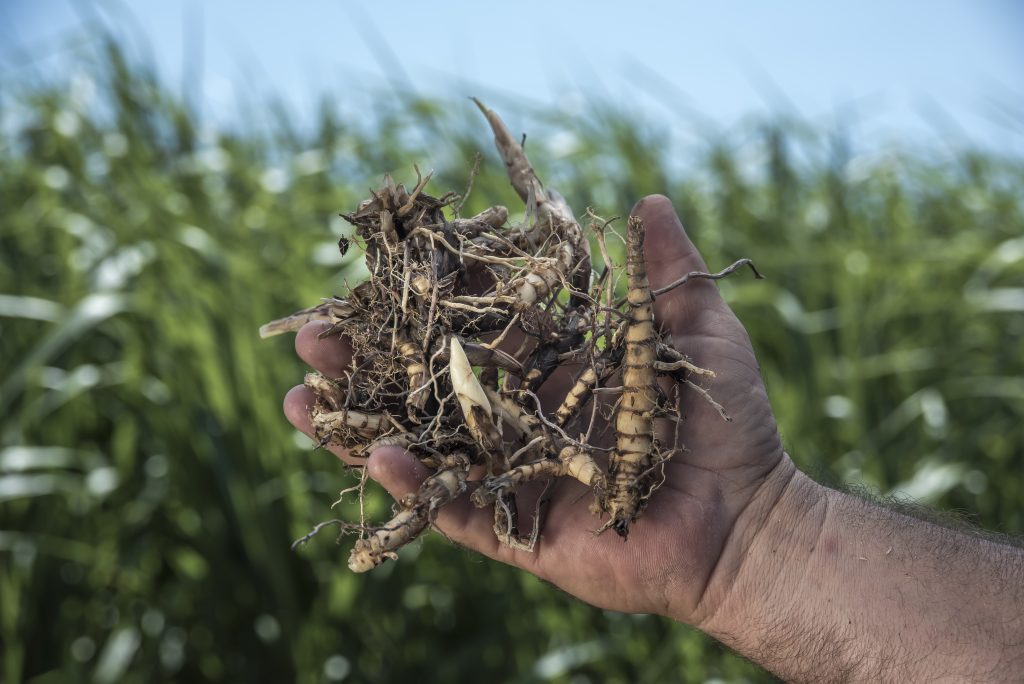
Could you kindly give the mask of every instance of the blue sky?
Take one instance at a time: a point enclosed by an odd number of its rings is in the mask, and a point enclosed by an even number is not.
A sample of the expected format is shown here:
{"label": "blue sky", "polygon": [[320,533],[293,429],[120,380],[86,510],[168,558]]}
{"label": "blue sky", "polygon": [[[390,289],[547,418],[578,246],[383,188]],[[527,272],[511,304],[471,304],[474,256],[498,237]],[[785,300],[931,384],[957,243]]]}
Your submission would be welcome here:
{"label": "blue sky", "polygon": [[4,81],[34,73],[61,59],[58,47],[92,15],[135,35],[138,46],[149,50],[169,83],[190,90],[207,117],[226,122],[235,114],[237,92],[278,92],[300,113],[324,91],[341,98],[372,83],[399,63],[421,94],[511,96],[535,104],[553,104],[571,112],[595,94],[627,103],[645,116],[669,122],[689,108],[726,125],[746,115],[775,111],[796,114],[826,126],[845,116],[857,119],[859,135],[879,141],[914,140],[927,145],[942,138],[1024,153],[1024,4],[1005,0],[982,2],[860,0],[856,2],[542,2],[527,0],[508,5],[480,2],[421,3],[312,0],[291,3],[230,0],[178,0],[114,2],[110,0],[0,0],[0,73]]}

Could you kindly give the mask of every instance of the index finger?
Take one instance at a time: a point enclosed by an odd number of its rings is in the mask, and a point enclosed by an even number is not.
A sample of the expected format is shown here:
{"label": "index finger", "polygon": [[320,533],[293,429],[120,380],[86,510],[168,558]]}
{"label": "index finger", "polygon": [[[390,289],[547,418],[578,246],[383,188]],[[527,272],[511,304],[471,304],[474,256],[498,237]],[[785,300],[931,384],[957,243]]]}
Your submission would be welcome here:
{"label": "index finger", "polygon": [[295,339],[295,349],[300,358],[320,373],[334,379],[342,377],[346,368],[350,365],[352,357],[352,348],[348,339],[339,334],[323,336],[324,332],[330,328],[330,324],[324,321],[315,321],[306,324],[298,332]]}

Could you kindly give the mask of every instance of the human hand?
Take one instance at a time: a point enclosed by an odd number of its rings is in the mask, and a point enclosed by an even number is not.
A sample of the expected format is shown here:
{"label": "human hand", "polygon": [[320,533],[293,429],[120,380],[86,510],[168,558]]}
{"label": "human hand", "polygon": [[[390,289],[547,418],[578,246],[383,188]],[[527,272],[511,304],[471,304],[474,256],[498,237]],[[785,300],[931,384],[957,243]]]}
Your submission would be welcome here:
{"label": "human hand", "polygon": [[[743,546],[748,543],[794,470],[782,447],[750,342],[740,323],[709,280],[695,280],[655,298],[655,319],[670,336],[674,346],[698,365],[715,371],[716,377],[706,387],[733,419],[729,422],[690,388],[681,388],[684,419],[678,423],[678,434],[661,441],[683,445],[665,465],[666,480],[632,528],[627,542],[613,534],[593,535],[600,522],[591,514],[588,490],[574,481],[560,481],[546,505],[542,538],[532,553],[503,546],[494,535],[492,511],[474,508],[466,495],[439,510],[434,526],[454,542],[533,573],[591,604],[620,611],[660,613],[695,625],[714,612],[743,558]],[[645,254],[651,287],[656,290],[691,271],[707,271],[706,265],[684,231],[667,197],[649,196],[632,209],[646,224]],[[429,472],[415,457],[398,448],[379,448],[367,461],[369,473],[397,499],[416,489]],[[301,358],[327,376],[338,377],[350,362],[351,350],[343,338],[317,338],[323,324],[310,323],[299,332],[295,344]],[[313,403],[312,393],[302,386],[294,388],[285,399],[285,413],[297,428],[312,435],[307,407]],[[569,376],[553,376],[542,389],[542,398],[556,404],[568,388]],[[333,449],[342,458],[351,459],[343,449]]]}

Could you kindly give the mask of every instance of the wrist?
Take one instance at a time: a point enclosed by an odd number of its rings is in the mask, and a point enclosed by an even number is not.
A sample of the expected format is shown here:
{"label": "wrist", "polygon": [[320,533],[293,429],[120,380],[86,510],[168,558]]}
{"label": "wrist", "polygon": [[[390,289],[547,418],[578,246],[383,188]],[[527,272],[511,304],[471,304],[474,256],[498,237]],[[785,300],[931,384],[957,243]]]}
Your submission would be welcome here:
{"label": "wrist", "polygon": [[785,457],[739,517],[708,583],[693,624],[730,647],[789,681],[865,680],[930,681],[940,675],[955,679],[1005,681],[1009,672],[1019,672],[1018,649],[1024,628],[1020,613],[1023,560],[1014,549],[918,520],[814,483]]}
{"label": "wrist", "polygon": [[827,521],[831,492],[798,470],[786,454],[759,488],[739,517],[723,548],[722,554],[711,575],[695,616],[694,624],[703,631],[743,652],[748,652],[762,640],[760,629],[781,619],[800,591],[800,582],[806,580],[813,553]]}

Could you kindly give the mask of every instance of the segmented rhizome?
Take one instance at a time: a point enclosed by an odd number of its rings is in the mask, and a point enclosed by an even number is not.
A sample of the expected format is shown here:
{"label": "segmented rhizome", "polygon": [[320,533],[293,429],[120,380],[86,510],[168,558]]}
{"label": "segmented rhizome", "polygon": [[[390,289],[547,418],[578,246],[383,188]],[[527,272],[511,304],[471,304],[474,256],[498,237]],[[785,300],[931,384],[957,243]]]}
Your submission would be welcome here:
{"label": "segmented rhizome", "polygon": [[[638,218],[627,221],[625,265],[613,264],[604,237],[609,224],[592,215],[591,232],[605,265],[600,275],[592,272],[588,239],[566,201],[540,183],[520,146],[494,112],[477,102],[489,122],[512,184],[526,205],[526,224],[509,227],[507,209],[495,206],[471,218],[459,217],[460,197],[452,193],[436,198],[424,193],[429,173],[410,190],[389,180],[344,218],[354,226],[354,239],[364,251],[370,278],[347,293],[262,327],[263,337],[297,329],[312,319],[330,322],[324,335],[343,335],[351,341],[353,362],[340,378],[309,374],[304,382],[317,396],[310,415],[318,440],[350,448],[353,456],[367,456],[377,446],[394,445],[406,448],[434,471],[416,492],[398,502],[393,519],[378,525],[332,521],[359,533],[348,567],[360,573],[378,565],[427,528],[440,508],[472,488],[471,501],[479,507],[494,506],[495,533],[503,543],[531,550],[542,528],[536,514],[532,534],[520,535],[515,500],[517,487],[539,479],[575,478],[593,490],[595,514],[609,518],[597,532],[610,527],[624,538],[663,478],[660,467],[678,445],[658,445],[654,435],[654,418],[677,419],[675,399],[659,389],[657,375],[672,374],[685,383],[690,374],[713,377],[712,371],[698,368],[658,336],[643,257],[644,225]],[[562,404],[544,410],[537,393],[558,367],[569,364],[579,369]],[[614,443],[598,446],[594,420],[614,425]],[[626,296],[618,300],[614,283],[626,272]],[[479,483],[467,483],[471,467],[482,466]]]}

